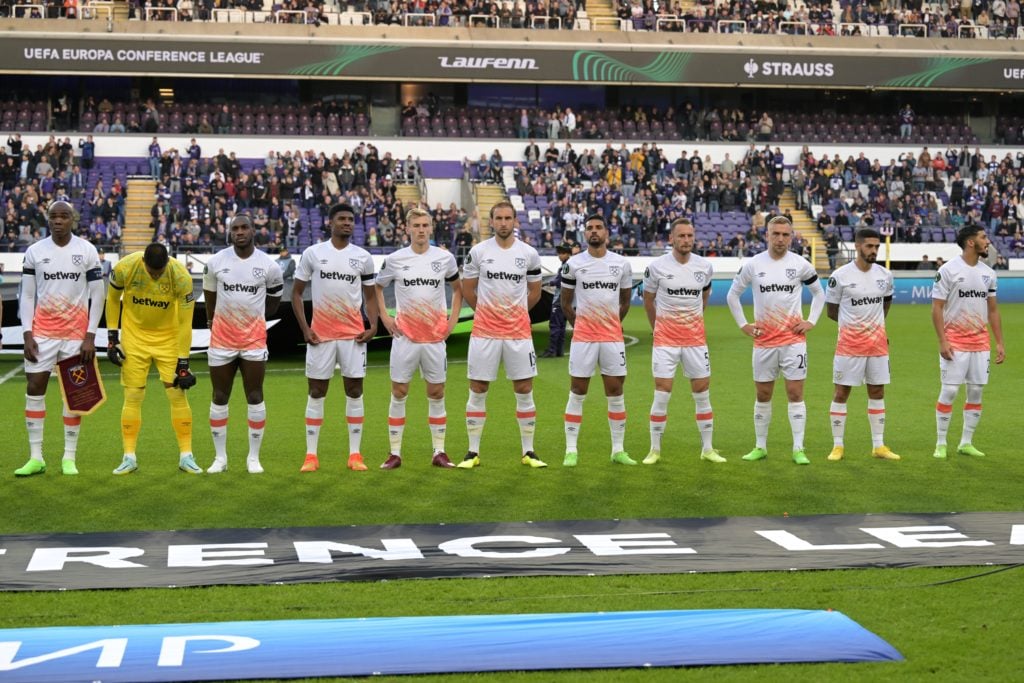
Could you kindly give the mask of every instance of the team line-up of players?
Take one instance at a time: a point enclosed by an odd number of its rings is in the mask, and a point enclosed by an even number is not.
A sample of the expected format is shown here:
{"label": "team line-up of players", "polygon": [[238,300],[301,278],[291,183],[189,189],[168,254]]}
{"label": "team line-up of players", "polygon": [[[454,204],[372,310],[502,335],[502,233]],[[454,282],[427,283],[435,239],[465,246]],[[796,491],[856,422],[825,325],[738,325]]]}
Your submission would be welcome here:
{"label": "team line-up of players", "polygon": [[[366,346],[380,322],[393,336],[388,424],[390,452],[381,469],[400,468],[407,394],[416,370],[425,380],[434,467],[470,469],[479,465],[488,391],[502,364],[514,390],[523,465],[539,469],[548,466],[533,450],[536,413],[532,389],[537,370],[529,313],[541,296],[541,269],[538,251],[515,238],[516,217],[513,205],[502,201],[491,209],[493,237],[472,247],[461,273],[452,254],[431,244],[431,214],[415,208],[407,215],[411,245],[387,256],[378,273],[368,252],[351,243],[355,213],[346,203],[329,210],[331,238],[306,249],[297,263],[291,302],[307,346],[306,454],[302,472],[319,469],[318,442],[330,380],[338,367],[345,387],[349,469],[367,470],[361,451]],[[46,384],[57,361],[77,355],[90,364],[96,352],[94,340],[104,304],[109,331],[107,357],[121,368],[123,458],[114,475],[130,474],[138,468],[136,449],[147,376],[155,363],[168,397],[182,472],[203,473],[192,454],[192,414],[185,391],[197,382],[188,365],[194,292],[190,274],[157,243],[120,260],[112,270],[105,298],[96,248],[71,234],[78,217],[72,205],[59,201],[49,207],[50,236],[28,248],[19,303],[25,334],[26,422],[31,457],[15,474],[26,477],[46,471],[42,450]],[[806,415],[803,393],[807,369],[806,334],[825,310],[839,327],[833,371],[835,391],[829,411],[834,441],[829,461],[843,459],[847,399],[853,386],[866,385],[874,458],[900,460],[884,443],[884,388],[890,379],[885,319],[894,292],[892,274],[876,262],[880,236],[870,229],[856,233],[856,259],[832,273],[825,291],[810,263],[789,250],[794,228],[784,216],[767,221],[767,250],[743,262],[728,294],[728,306],[739,328],[753,340],[755,447],[742,458],[753,462],[766,457],[773,391],[780,374],[784,381],[795,464],[809,464],[803,445]],[[263,384],[267,356],[265,320],[275,312],[284,289],[280,267],[255,247],[252,218],[241,214],[230,221],[230,246],[209,259],[203,280],[211,339],[208,354],[213,395],[208,416],[216,455],[206,472],[219,473],[227,468],[228,403],[236,374],[241,373],[248,409],[248,472],[261,474],[260,452],[266,421]],[[592,215],[584,221],[585,251],[563,259],[556,308],[574,328],[569,354],[570,389],[564,415],[565,450],[562,466],[576,467],[578,437],[591,376],[600,373],[607,401],[612,463],[636,465],[624,448],[626,356],[621,323],[629,309],[632,274],[629,260],[608,250],[609,232],[602,215]],[[674,378],[679,370],[689,380],[701,442],[700,460],[721,464],[726,459],[714,448],[709,363],[703,317],[713,277],[713,263],[693,253],[694,226],[682,217],[670,226],[671,251],[652,262],[644,274],[644,306],[653,331],[652,370],[656,387],[649,415],[650,447],[643,464],[659,462]],[[981,395],[989,373],[991,326],[998,364],[1005,356],[994,271],[984,263],[989,241],[981,226],[967,226],[957,235],[962,254],[939,269],[933,288],[932,318],[938,339],[941,388],[936,407],[936,458],[945,458],[949,419],[960,384],[967,384],[959,454],[981,457],[971,440],[981,416]],[[470,449],[461,461],[452,463],[445,450],[446,341],[464,301],[475,311],[468,353],[469,397],[464,414]],[[64,407],[63,474],[77,474],[76,453],[81,417]],[[753,289],[754,322],[747,321],[739,296]],[[384,305],[383,290],[393,285],[397,304],[393,318]],[[813,299],[804,319],[800,298],[806,286]],[[307,320],[302,297],[311,288],[312,320]]]}

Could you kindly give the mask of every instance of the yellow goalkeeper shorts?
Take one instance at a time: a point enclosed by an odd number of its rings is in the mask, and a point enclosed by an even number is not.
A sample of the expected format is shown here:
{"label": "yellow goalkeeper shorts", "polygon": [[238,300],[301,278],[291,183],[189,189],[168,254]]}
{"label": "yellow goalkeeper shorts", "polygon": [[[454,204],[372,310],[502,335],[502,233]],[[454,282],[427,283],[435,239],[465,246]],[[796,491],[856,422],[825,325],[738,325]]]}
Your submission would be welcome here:
{"label": "yellow goalkeeper shorts", "polygon": [[123,363],[121,371],[121,385],[128,387],[144,387],[147,382],[151,364],[155,364],[161,381],[168,384],[173,383],[177,361],[177,341],[173,339],[160,344],[140,343],[134,343],[124,338],[123,343],[126,358]]}

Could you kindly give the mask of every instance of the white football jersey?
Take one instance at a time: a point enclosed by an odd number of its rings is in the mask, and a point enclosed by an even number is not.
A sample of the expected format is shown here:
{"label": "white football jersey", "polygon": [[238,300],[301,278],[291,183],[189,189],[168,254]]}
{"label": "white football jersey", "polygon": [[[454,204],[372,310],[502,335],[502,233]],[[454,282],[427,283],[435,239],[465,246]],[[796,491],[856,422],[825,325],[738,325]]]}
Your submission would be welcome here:
{"label": "white football jersey", "polygon": [[283,279],[279,265],[264,252],[256,250],[248,258],[242,259],[236,253],[234,247],[229,247],[214,254],[204,268],[203,289],[216,294],[216,305],[210,344],[211,348],[238,350],[262,349],[266,347],[265,305],[267,296],[281,296],[283,289]]}
{"label": "white football jersey", "polygon": [[328,240],[306,248],[303,252],[296,270],[295,278],[311,284],[313,316],[310,328],[324,341],[353,339],[364,331],[362,312],[362,285],[372,285],[374,274],[374,264],[371,256],[366,250],[351,243],[339,250]]}
{"label": "white football jersey", "polygon": [[872,264],[868,271],[862,271],[855,262],[850,262],[834,271],[828,282],[826,293],[826,303],[839,305],[837,355],[855,357],[888,355],[888,343],[885,326],[884,300],[893,296],[893,275],[879,264]]}
{"label": "white football jersey", "polygon": [[932,292],[932,299],[945,301],[943,311],[944,329],[947,340],[952,348],[959,351],[984,351],[990,349],[988,329],[988,298],[997,296],[997,278],[993,269],[981,261],[972,267],[959,255],[942,266],[936,274]]}
{"label": "white football jersey", "polygon": [[773,347],[805,342],[807,338],[793,332],[792,328],[803,320],[802,305],[803,285],[810,285],[819,278],[811,263],[791,251],[779,259],[773,259],[769,251],[764,251],[745,262],[735,277],[731,289],[737,296],[749,287],[753,287],[753,296],[755,324],[763,331],[754,341],[754,347]]}
{"label": "white football jersey", "polygon": [[445,283],[457,280],[459,276],[457,263],[453,254],[435,246],[429,246],[425,253],[418,254],[410,247],[406,247],[391,254],[385,259],[376,277],[376,284],[384,288],[394,282],[396,303],[396,324],[401,333],[411,341],[418,343],[433,343],[445,340],[447,331],[448,311]]}
{"label": "white football jersey", "polygon": [[495,339],[532,339],[529,311],[527,307],[528,293],[527,283],[541,281],[540,255],[534,248],[517,239],[508,249],[501,248],[492,237],[480,243],[472,248],[465,261],[463,271],[463,279],[477,279],[477,303],[473,323],[472,336]]}
{"label": "white football jersey", "polygon": [[26,251],[22,268],[23,278],[22,287],[35,287],[35,307],[31,320],[22,319],[24,328],[33,332],[34,336],[53,339],[82,340],[88,331],[90,294],[86,283],[103,279],[97,251],[91,243],[76,236],[72,235],[68,244],[60,248],[50,236],[33,244]]}
{"label": "white football jersey", "polygon": [[712,286],[713,267],[710,261],[696,254],[690,254],[686,263],[680,263],[672,253],[668,253],[651,262],[646,270],[643,283],[644,291],[654,294],[656,312],[654,332],[654,346],[675,347],[706,346],[703,303],[703,293]]}
{"label": "white football jersey", "polygon": [[575,290],[574,300],[576,317],[573,327],[573,341],[590,342],[623,341],[623,334],[619,313],[619,302],[620,290],[632,288],[632,273],[629,261],[622,255],[609,251],[601,258],[595,258],[587,250],[571,257],[562,267],[561,278],[562,289]]}

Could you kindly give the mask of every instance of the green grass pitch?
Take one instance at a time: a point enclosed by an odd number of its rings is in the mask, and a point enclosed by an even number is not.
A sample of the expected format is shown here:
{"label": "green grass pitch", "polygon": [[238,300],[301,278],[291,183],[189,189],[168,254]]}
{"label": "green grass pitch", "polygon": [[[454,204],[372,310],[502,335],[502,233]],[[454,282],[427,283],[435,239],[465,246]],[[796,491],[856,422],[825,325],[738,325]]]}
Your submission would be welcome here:
{"label": "green grass pitch", "polygon": [[[767,461],[746,464],[738,458],[753,446],[750,345],[722,306],[707,311],[716,446],[730,462],[721,466],[701,462],[688,381],[678,379],[671,404],[661,464],[629,468],[608,463],[609,441],[601,383],[594,380],[586,405],[576,469],[562,469],[562,416],[568,392],[567,359],[542,359],[534,391],[538,408],[537,453],[551,465],[543,471],[521,467],[511,386],[504,378],[492,384],[479,470],[433,470],[422,383],[415,383],[408,399],[403,468],[389,473],[375,469],[387,454],[388,348],[373,346],[365,388],[366,423],[362,450],[371,471],[358,474],[345,469],[344,397],[340,381],[332,382],[320,444],[321,470],[309,476],[298,473],[304,453],[303,420],[306,390],[301,355],[271,360],[266,387],[268,422],[263,451],[264,476],[245,473],[245,406],[239,382],[231,402],[228,473],[193,478],[180,473],[165,398],[155,378],[149,385],[139,449],[139,472],[124,478],[109,474],[120,460],[119,414],[122,394],[112,367],[103,360],[109,403],[83,422],[77,479],[60,477],[61,439],[59,392],[50,385],[45,449],[50,470],[44,475],[16,481],[12,473],[28,456],[23,424],[24,378],[19,373],[0,385],[7,445],[0,460],[0,533],[412,523],[888,512],[1020,511],[1024,464],[1019,445],[1022,362],[1016,338],[1024,327],[1024,305],[1001,305],[1009,359],[993,369],[975,442],[989,457],[933,460],[934,406],[939,386],[936,345],[928,306],[903,305],[889,312],[893,384],[887,390],[887,443],[905,459],[895,463],[871,459],[864,389],[854,389],[850,404],[844,462],[826,463],[831,444],[828,411],[835,324],[825,318],[809,336],[810,373],[806,391],[808,468],[792,465],[784,391],[778,386]],[[433,580],[279,586],[0,594],[0,627],[522,612],[761,607],[836,608],[888,640],[908,658],[904,664],[771,666],[600,672],[551,672],[472,676],[474,680],[574,681],[808,679],[1011,680],[1019,676],[1018,638],[1024,631],[1024,583],[1020,568],[947,583],[991,571],[991,567],[736,574]],[[639,460],[648,450],[647,417],[654,387],[649,372],[651,335],[642,310],[635,307],[626,321],[626,333],[640,340],[627,349],[627,450]],[[457,461],[467,448],[464,424],[466,336],[449,340],[448,453]],[[207,421],[210,389],[203,362],[196,361],[200,382],[190,395],[195,421],[195,458],[205,468],[213,459]],[[955,447],[960,435],[960,392],[948,441]],[[537,325],[534,340],[539,351],[547,344],[546,326]],[[14,358],[0,361],[0,377],[17,368]]]}

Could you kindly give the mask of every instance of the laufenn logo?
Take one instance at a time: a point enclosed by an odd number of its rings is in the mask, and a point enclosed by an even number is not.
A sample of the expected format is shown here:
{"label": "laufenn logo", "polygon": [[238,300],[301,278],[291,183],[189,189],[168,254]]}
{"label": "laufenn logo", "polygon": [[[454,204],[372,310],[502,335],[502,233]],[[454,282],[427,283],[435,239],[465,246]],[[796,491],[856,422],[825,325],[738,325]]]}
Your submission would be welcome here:
{"label": "laufenn logo", "polygon": [[167,301],[163,301],[153,300],[147,297],[140,298],[133,295],[132,298],[132,303],[136,305],[141,305],[153,307],[161,309],[167,309],[171,303]]}
{"label": "laufenn logo", "polygon": [[522,70],[539,70],[535,59],[527,58],[467,57],[454,57],[442,56],[437,58],[441,68],[471,69]]}

